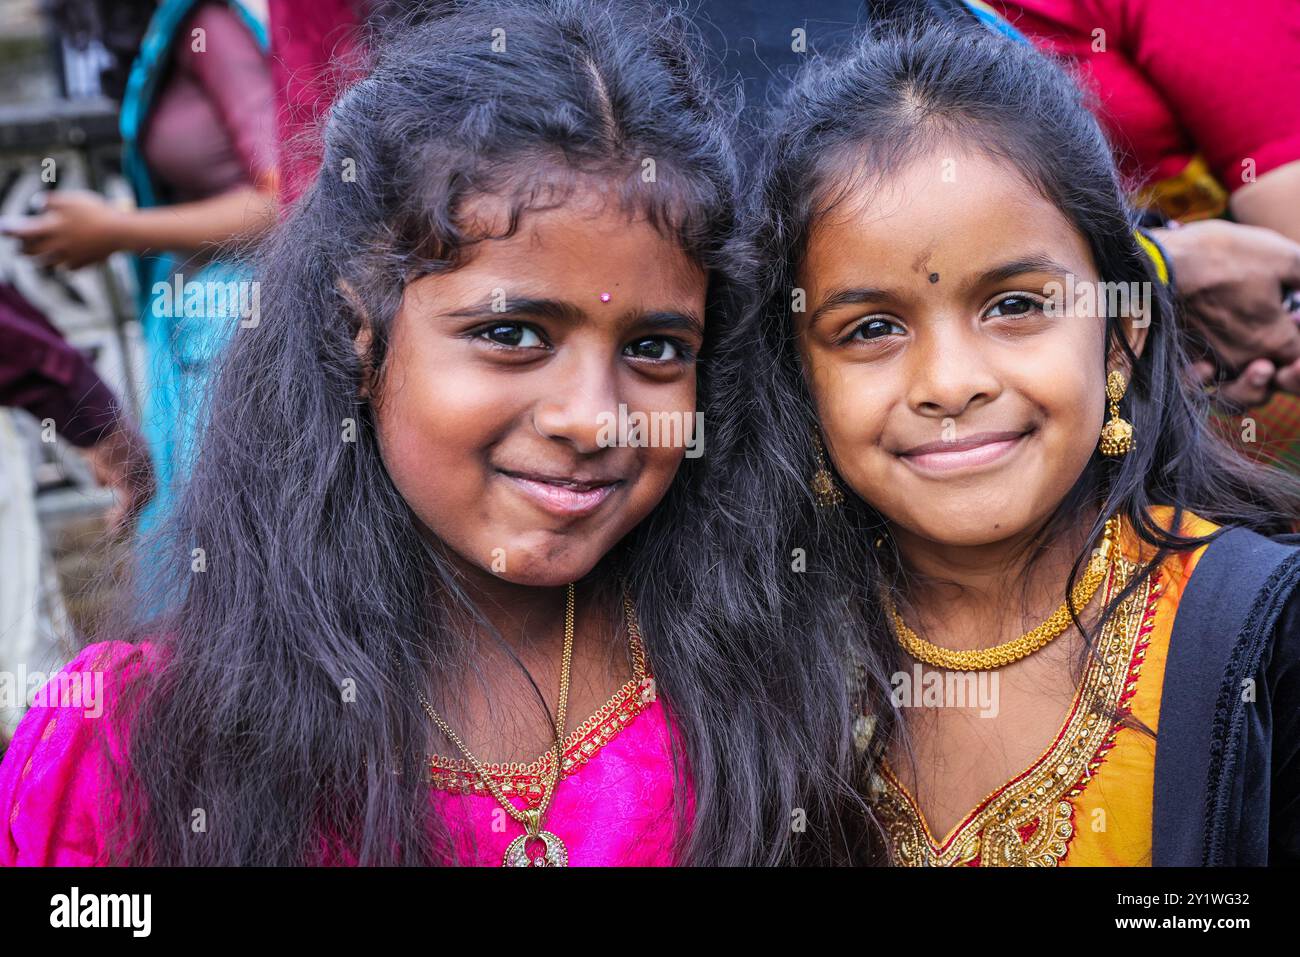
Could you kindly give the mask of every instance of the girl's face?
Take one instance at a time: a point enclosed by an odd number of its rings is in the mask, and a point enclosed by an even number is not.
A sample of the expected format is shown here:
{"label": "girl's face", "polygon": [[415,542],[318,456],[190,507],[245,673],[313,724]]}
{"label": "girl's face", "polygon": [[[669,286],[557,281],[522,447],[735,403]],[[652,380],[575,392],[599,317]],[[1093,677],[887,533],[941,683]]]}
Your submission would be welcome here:
{"label": "girl's face", "polygon": [[[384,462],[398,490],[426,528],[463,560],[513,583],[552,587],[579,579],[648,514],[667,492],[685,452],[680,442],[655,446],[616,445],[618,413],[676,413],[684,422],[693,419],[696,391],[695,357],[702,346],[707,274],[672,241],[602,197],[575,193],[571,201],[550,209],[524,212],[514,236],[480,242],[466,264],[448,273],[427,276],[409,284],[390,335],[390,348],[373,402]],[[464,210],[468,228],[504,232],[506,205],[484,196]]]}
{"label": "girl's face", "polygon": [[1096,309],[1072,308],[1064,316],[1044,306],[1054,282],[1077,290],[1099,279],[1087,244],[1060,212],[1009,165],[978,153],[939,149],[880,182],[851,189],[845,202],[815,224],[799,278],[808,308],[793,318],[830,457],[848,486],[891,521],[896,533],[946,545],[978,545],[1006,539],[1043,521],[1077,481],[1095,447],[1105,414],[1104,324]]}

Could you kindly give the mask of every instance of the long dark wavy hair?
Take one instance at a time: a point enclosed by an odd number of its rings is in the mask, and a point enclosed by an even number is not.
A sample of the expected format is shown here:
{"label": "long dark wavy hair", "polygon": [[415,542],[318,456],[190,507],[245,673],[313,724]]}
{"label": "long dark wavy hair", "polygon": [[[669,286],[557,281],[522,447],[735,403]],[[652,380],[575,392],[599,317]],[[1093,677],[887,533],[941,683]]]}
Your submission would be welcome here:
{"label": "long dark wavy hair", "polygon": [[[370,407],[357,396],[362,367],[353,345],[361,312],[374,328],[368,363],[379,369],[404,286],[418,276],[458,267],[472,241],[456,215],[467,198],[492,190],[513,201],[511,229],[537,204],[561,202],[566,174],[593,173],[626,185],[622,194],[708,271],[707,329],[697,385],[708,441],[704,458],[685,461],[663,502],[580,586],[604,588],[614,602],[616,568],[632,591],[660,696],[685,743],[678,762],[678,859],[690,864],[770,864],[843,859],[833,808],[841,798],[834,771],[846,706],[838,647],[825,638],[783,632],[777,597],[760,588],[767,576],[723,560],[730,554],[770,556],[770,531],[745,511],[761,492],[730,480],[725,464],[739,454],[739,424],[723,416],[717,385],[746,376],[741,357],[722,348],[753,256],[736,232],[739,173],[730,132],[739,107],[726,86],[713,82],[687,17],[670,6],[541,0],[529,3],[479,2],[387,34],[368,74],[345,91],[328,113],[319,176],[258,252],[261,322],[238,332],[222,363],[193,471],[159,549],[174,559],[153,570],[157,614],[127,626],[126,636],[158,646],[153,666],[125,686],[114,718],[130,736],[129,764],[116,769],[124,802],[112,857],[125,863],[305,865],[325,860],[322,841],[367,865],[455,862],[447,825],[432,814],[424,770],[437,733],[412,695],[408,675],[429,673],[431,700],[448,699],[474,672],[462,614],[468,601],[383,468]],[[643,158],[656,160],[657,183],[642,182]],[[692,827],[682,812],[687,782],[695,803]],[[193,831],[194,809],[204,809],[206,832]],[[203,548],[204,572],[191,571],[195,548]],[[348,421],[356,423],[355,443],[339,440]],[[355,686],[355,702],[341,703],[340,687]]]}
{"label": "long dark wavy hair", "polygon": [[[1157,283],[1132,231],[1135,221],[1106,140],[1074,78],[1043,54],[982,29],[913,21],[868,31],[842,58],[809,62],[770,121],[766,153],[752,196],[752,232],[765,257],[756,304],[733,332],[739,342],[754,342],[756,378],[746,394],[764,431],[762,442],[786,467],[766,467],[761,522],[773,522],[783,549],[807,548],[808,570],[778,575],[791,627],[804,633],[834,626],[830,613],[855,637],[861,713],[877,728],[858,726],[862,760],[869,767],[902,729],[890,697],[889,675],[903,666],[879,599],[879,587],[901,586],[907,573],[891,546],[884,518],[849,490],[842,508],[816,509],[808,482],[818,465],[811,438],[818,420],[793,333],[792,296],[812,225],[859,183],[871,183],[951,136],[982,149],[1019,172],[1060,210],[1087,241],[1103,281]],[[1171,552],[1191,550],[1208,540],[1167,531],[1154,522],[1148,508],[1158,504],[1189,512],[1223,525],[1243,525],[1267,533],[1287,532],[1300,514],[1300,493],[1289,475],[1252,463],[1228,446],[1210,426],[1206,398],[1187,384],[1185,355],[1172,303],[1158,290],[1142,355],[1133,354],[1119,316],[1106,316],[1105,350],[1086,360],[1102,365],[1111,349],[1122,350],[1132,364],[1132,380],[1120,412],[1135,426],[1137,448],[1119,460],[1096,453],[1031,545],[1031,559],[1088,521],[1090,541],[1097,541],[1106,516],[1121,514],[1157,555],[1103,611],[1102,622],[1140,585],[1142,578]],[[1089,558],[1086,549],[1075,560],[1066,589],[1067,596]],[[1091,645],[1098,632],[1084,628]]]}

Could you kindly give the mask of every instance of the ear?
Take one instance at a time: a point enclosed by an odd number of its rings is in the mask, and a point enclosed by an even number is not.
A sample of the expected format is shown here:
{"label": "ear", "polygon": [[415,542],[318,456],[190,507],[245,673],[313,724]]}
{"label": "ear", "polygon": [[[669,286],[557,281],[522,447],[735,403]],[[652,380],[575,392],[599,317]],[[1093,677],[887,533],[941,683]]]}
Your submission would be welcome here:
{"label": "ear", "polygon": [[353,337],[354,347],[362,373],[357,395],[363,400],[369,401],[374,391],[375,383],[374,370],[370,361],[370,349],[372,341],[372,328],[370,320],[356,292],[345,279],[339,278],[337,285],[338,291],[348,304],[355,318],[355,328]]}
{"label": "ear", "polygon": [[[1142,309],[1130,310],[1130,315],[1120,319],[1124,335],[1134,354],[1139,357],[1142,355],[1147,339],[1152,319],[1150,303],[1144,303]],[[1110,350],[1107,363],[1107,369],[1118,369],[1126,374],[1127,378],[1132,379],[1131,362],[1127,354],[1117,345]]]}

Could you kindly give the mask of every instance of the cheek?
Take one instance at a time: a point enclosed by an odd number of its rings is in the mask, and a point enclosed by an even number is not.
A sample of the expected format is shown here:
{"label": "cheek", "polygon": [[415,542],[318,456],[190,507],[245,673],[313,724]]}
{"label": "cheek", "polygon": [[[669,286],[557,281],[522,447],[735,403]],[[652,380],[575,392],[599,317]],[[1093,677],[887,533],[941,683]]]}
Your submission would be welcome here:
{"label": "cheek", "polygon": [[684,450],[678,446],[640,449],[640,469],[637,483],[632,491],[630,506],[625,515],[623,523],[628,531],[646,517],[665,496],[683,462]]}
{"label": "cheek", "polygon": [[673,384],[651,384],[634,380],[622,392],[630,414],[641,412],[652,418],[658,413],[669,414],[661,420],[660,435],[647,437],[651,443],[638,446],[635,450],[638,459],[637,480],[632,490],[631,507],[626,517],[629,529],[639,522],[665,495],[685,457],[689,440],[687,429],[693,430],[695,448],[700,452],[707,452],[707,436],[702,431],[708,427],[696,419],[696,378],[693,372]]}
{"label": "cheek", "polygon": [[444,349],[417,342],[397,331],[393,338],[376,400],[373,406],[384,464],[401,494],[430,526],[439,524],[433,511],[461,509],[480,489],[482,479],[481,452],[508,423],[512,412],[508,397],[489,387],[469,362],[457,361]]}
{"label": "cheek", "polygon": [[1104,392],[1105,381],[1101,355],[1101,337],[1090,330],[1075,330],[1072,334],[1041,350],[1028,350],[1013,363],[1003,367],[1003,381],[1034,409],[1040,424],[1036,453],[1025,473],[1021,490],[1026,502],[1032,502],[1036,514],[1044,514],[1060,500],[1078,480],[1095,451],[1106,412]]}
{"label": "cheek", "polygon": [[805,355],[804,360],[823,438],[831,453],[837,468],[847,479],[871,463],[867,452],[877,447],[897,386],[888,370],[876,365],[837,361],[818,349]]}
{"label": "cheek", "polygon": [[1022,356],[1006,372],[1006,379],[1031,403],[1044,413],[1049,432],[1057,444],[1088,449],[1096,442],[1105,413],[1105,372],[1101,358],[1101,336],[1094,334],[1075,334],[1044,348]]}

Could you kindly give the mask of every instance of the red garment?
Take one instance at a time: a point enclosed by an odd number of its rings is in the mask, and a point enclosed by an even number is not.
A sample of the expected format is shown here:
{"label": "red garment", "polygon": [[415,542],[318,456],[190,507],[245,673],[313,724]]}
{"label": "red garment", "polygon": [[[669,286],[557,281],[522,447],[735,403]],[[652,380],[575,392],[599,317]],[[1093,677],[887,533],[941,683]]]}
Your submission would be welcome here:
{"label": "red garment", "polygon": [[[1300,158],[1300,3],[1295,0],[1252,0],[1237,4],[1207,0],[992,0],[994,7],[1042,48],[1076,62],[1100,100],[1099,114],[1118,153],[1122,171],[1141,187],[1182,172],[1194,155],[1201,154],[1215,178],[1230,193],[1244,184],[1242,160],[1253,159],[1255,177]],[[1094,51],[1094,30],[1104,30],[1105,51]]]}
{"label": "red garment", "polygon": [[[274,185],[276,156],[274,120],[275,97],[266,56],[238,14],[225,4],[200,4],[178,32],[170,72],[161,85],[142,142],[145,158],[154,176],[167,187],[170,202],[187,202],[215,196],[241,185]],[[203,50],[194,50],[193,30],[203,29]]]}
{"label": "red garment", "polygon": [[40,420],[51,419],[60,435],[75,446],[88,447],[95,445],[117,425],[120,409],[113,393],[101,380],[90,361],[64,338],[62,333],[34,306],[10,284],[0,284],[0,405],[22,408]]}
{"label": "red garment", "polygon": [[341,88],[356,75],[355,63],[363,49],[360,26],[370,5],[366,0],[268,0],[273,79],[278,102],[278,129],[280,148],[280,201],[284,209],[301,194],[315,175],[321,161],[318,125]]}

